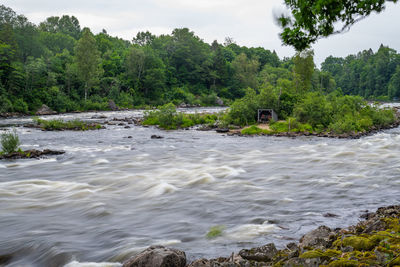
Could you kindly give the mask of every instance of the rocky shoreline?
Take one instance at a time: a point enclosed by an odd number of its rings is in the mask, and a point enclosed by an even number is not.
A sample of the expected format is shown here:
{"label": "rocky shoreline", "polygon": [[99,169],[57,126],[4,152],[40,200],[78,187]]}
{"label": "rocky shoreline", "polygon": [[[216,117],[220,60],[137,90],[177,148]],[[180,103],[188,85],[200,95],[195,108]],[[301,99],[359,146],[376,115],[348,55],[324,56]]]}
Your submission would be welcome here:
{"label": "rocky shoreline", "polygon": [[229,131],[231,130],[221,131],[225,129],[220,129],[216,132],[225,133],[229,136],[243,136],[247,137],[256,136],[267,136],[286,137],[290,137],[292,138],[304,136],[310,136],[330,138],[347,139],[358,139],[365,136],[369,136],[380,132],[384,130],[396,128],[400,126],[400,120],[398,120],[392,124],[386,127],[371,127],[370,131],[358,132],[352,132],[340,134],[329,132],[315,133],[317,132],[283,132],[270,134],[260,133],[262,134],[250,135],[242,134],[239,130]]}
{"label": "rocky shoreline", "polygon": [[282,266],[304,266],[308,267],[321,266],[400,266],[400,205],[381,207],[375,212],[370,213],[366,211],[361,215],[362,221],[355,225],[343,229],[339,228],[333,229],[326,226],[321,226],[303,236],[297,243],[293,242],[286,245],[284,249],[278,250],[272,242],[263,246],[249,249],[244,249],[227,257],[222,257],[211,259],[198,259],[191,263],[187,263],[185,252],[176,249],[166,248],[162,246],[154,246],[150,247],[123,263],[123,267],[241,267]]}
{"label": "rocky shoreline", "polygon": [[5,159],[33,159],[31,158],[38,159],[43,158],[49,156],[64,154],[66,152],[64,151],[58,151],[46,149],[42,151],[33,149],[32,150],[20,151],[9,153],[11,154],[0,155],[0,160]]}

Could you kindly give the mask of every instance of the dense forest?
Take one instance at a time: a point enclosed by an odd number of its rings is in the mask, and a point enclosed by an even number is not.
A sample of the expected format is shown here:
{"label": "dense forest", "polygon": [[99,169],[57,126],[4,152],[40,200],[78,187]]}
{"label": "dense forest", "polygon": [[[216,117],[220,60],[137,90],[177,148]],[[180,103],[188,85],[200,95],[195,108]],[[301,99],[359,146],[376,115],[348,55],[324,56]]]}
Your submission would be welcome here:
{"label": "dense forest", "polygon": [[78,20],[75,16],[49,17],[38,25],[29,22],[25,16],[17,14],[11,9],[1,5],[0,10],[0,112],[15,112],[28,113],[36,111],[43,103],[60,112],[79,110],[103,110],[108,108],[108,102],[111,98],[120,107],[127,108],[159,105],[171,102],[177,105],[183,103],[194,105],[215,105],[219,97],[227,103],[244,96],[247,89],[252,88],[258,92],[267,91],[279,92],[279,100],[283,103],[292,96],[304,91],[313,91],[329,93],[339,88],[346,94],[358,94],[366,97],[390,99],[400,96],[400,56],[395,50],[382,46],[375,55],[371,50],[344,59],[329,57],[322,65],[322,71],[315,68],[312,49],[304,51],[291,58],[280,59],[275,52],[260,47],[252,48],[237,45],[231,38],[226,38],[225,43],[221,44],[215,41],[211,44],[206,43],[187,28],[174,29],[171,34],[156,36],[149,32],[140,32],[129,41],[110,36],[105,30],[95,35],[87,28],[82,29]]}
{"label": "dense forest", "polygon": [[322,64],[321,69],[331,74],[334,78],[338,87],[346,94],[359,95],[369,99],[388,100],[398,100],[400,96],[400,55],[394,50],[388,47],[381,45],[376,54],[371,49],[363,51],[355,55],[350,55],[345,58],[328,57]]}

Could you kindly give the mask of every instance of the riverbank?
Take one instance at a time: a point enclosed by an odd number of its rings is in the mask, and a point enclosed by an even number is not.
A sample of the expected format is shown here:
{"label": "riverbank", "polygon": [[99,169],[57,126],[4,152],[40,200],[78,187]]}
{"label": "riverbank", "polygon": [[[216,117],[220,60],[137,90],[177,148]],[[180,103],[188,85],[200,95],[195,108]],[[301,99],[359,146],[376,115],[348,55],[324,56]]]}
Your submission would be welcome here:
{"label": "riverbank", "polygon": [[[352,131],[352,132],[338,134],[333,132],[318,132],[320,133],[314,132],[305,131],[295,132],[278,132],[258,131],[254,133],[242,133],[246,128],[235,129],[231,130],[227,129],[228,130],[219,132],[224,133],[230,136],[267,136],[284,137],[288,137],[292,138],[304,136],[310,136],[330,138],[349,139],[358,139],[365,136],[369,136],[378,133],[383,130],[392,129],[400,126],[400,117],[398,117],[396,121],[388,126],[382,127],[378,127],[372,126],[368,131],[356,132]],[[264,127],[260,127],[257,125],[254,126],[260,129],[265,131]]]}
{"label": "riverbank", "polygon": [[22,150],[10,153],[11,154],[0,154],[0,160],[5,159],[33,159],[31,158],[38,159],[43,158],[49,156],[65,154],[65,151],[61,151],[45,149],[43,151],[34,149],[30,150],[22,151]]}
{"label": "riverbank", "polygon": [[[122,267],[144,266],[155,267],[161,266],[194,267],[209,267],[213,266],[226,267],[259,266],[396,266],[400,264],[400,205],[377,208],[376,212],[363,211],[360,217],[363,221],[347,228],[338,228],[332,229],[323,225],[307,233],[297,242],[291,242],[283,249],[278,250],[273,242],[263,246],[249,249],[243,249],[227,257],[221,257],[210,259],[199,259],[187,265],[185,252],[160,246],[155,246],[148,248],[125,262]],[[329,216],[335,217],[334,213]]]}

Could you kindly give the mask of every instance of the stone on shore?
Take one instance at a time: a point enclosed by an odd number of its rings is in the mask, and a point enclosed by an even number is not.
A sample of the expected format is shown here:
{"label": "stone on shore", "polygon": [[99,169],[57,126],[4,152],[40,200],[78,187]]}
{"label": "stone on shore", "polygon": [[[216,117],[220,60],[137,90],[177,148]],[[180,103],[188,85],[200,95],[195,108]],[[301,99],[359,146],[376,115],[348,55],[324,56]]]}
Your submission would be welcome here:
{"label": "stone on shore", "polygon": [[151,246],[137,255],[123,263],[123,267],[186,267],[186,256],[185,252],[176,249],[166,248],[162,246]]}
{"label": "stone on shore", "polygon": [[42,108],[39,108],[35,114],[36,115],[53,115],[58,113],[54,111],[47,106],[48,105],[43,104],[41,107]]}
{"label": "stone on shore", "polygon": [[299,244],[300,248],[312,247],[317,248],[325,248],[329,246],[332,241],[330,238],[334,234],[332,230],[328,227],[323,225],[321,226],[320,226],[316,229],[306,234],[300,239],[300,243]]}
{"label": "stone on shore", "polygon": [[272,261],[273,258],[278,252],[273,242],[268,244],[263,246],[250,249],[250,250],[246,249],[242,249],[239,253],[239,255],[243,258],[247,260],[251,260],[258,261],[267,262]]}
{"label": "stone on shore", "polygon": [[115,111],[119,110],[119,109],[113,100],[109,100],[108,104],[110,109],[113,111]]}

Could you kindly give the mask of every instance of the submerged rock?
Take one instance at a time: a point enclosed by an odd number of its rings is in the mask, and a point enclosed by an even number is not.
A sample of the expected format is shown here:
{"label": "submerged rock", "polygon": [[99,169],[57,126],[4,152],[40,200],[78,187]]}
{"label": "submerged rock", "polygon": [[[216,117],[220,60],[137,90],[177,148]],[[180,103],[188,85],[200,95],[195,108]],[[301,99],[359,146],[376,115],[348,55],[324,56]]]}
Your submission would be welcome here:
{"label": "submerged rock", "polygon": [[225,133],[229,132],[229,129],[227,128],[217,128],[216,131],[218,133]]}
{"label": "submerged rock", "polygon": [[151,139],[163,139],[164,137],[163,136],[155,135],[151,135]]}
{"label": "submerged rock", "polygon": [[185,252],[176,249],[166,248],[162,246],[151,246],[137,255],[123,263],[123,267],[182,267],[186,266],[186,256]]}

